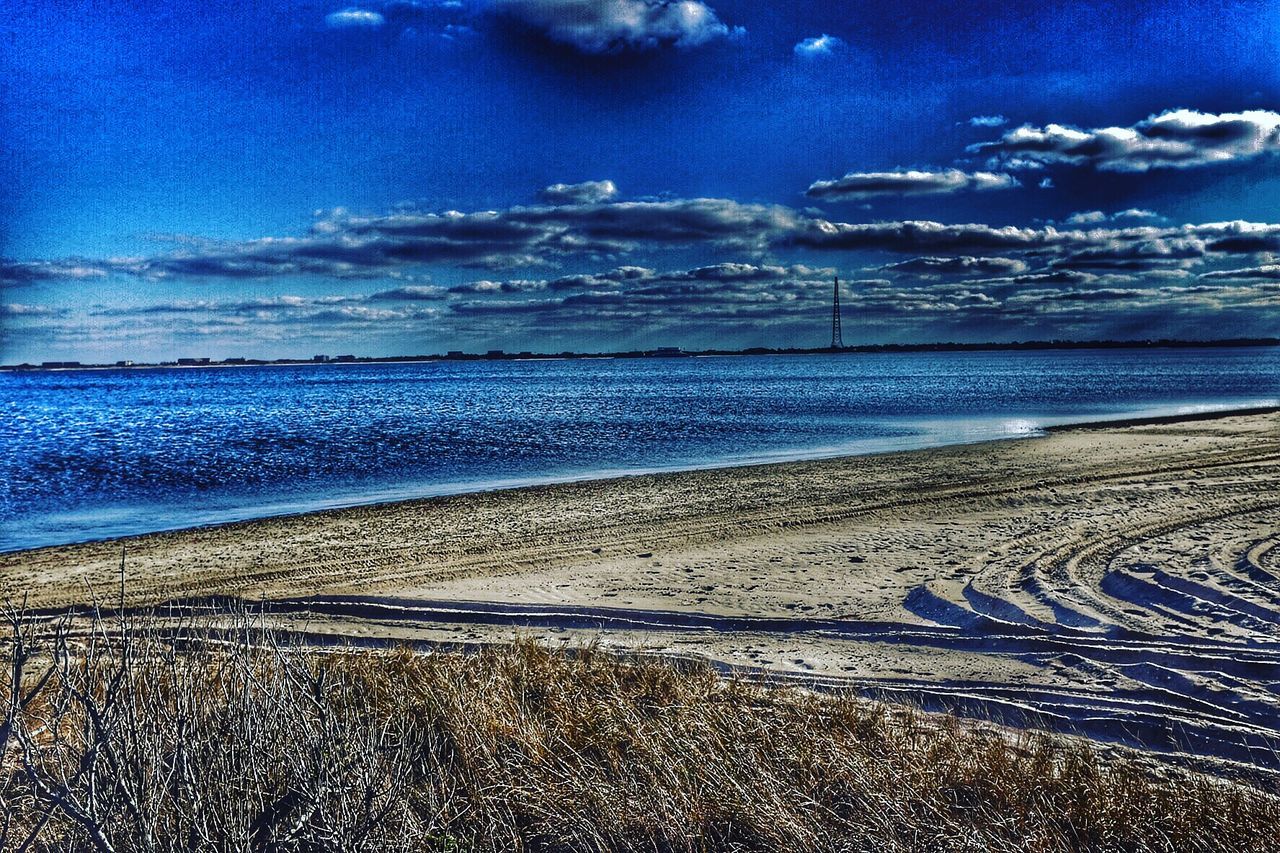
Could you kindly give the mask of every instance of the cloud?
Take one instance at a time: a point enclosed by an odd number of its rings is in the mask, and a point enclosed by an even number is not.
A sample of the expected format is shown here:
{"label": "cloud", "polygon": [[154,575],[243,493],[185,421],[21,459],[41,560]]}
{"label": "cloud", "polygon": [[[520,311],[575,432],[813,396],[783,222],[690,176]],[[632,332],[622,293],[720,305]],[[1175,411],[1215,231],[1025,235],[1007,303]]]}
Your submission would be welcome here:
{"label": "cloud", "polygon": [[44,281],[73,280],[100,278],[107,275],[108,271],[101,266],[100,262],[72,258],[59,261],[22,261],[0,260],[0,286],[21,285]]}
{"label": "cloud", "polygon": [[332,29],[378,29],[384,26],[386,22],[385,17],[377,11],[355,7],[349,7],[344,9],[330,13],[325,18],[326,25]]}
{"label": "cloud", "polygon": [[443,288],[431,286],[405,286],[373,293],[366,299],[377,301],[433,301],[445,298],[446,292]]}
{"label": "cloud", "polygon": [[642,51],[670,45],[680,48],[693,47],[744,33],[738,26],[732,29],[721,21],[713,9],[699,0],[494,0],[492,8],[536,30],[551,40],[571,47],[585,54],[604,54],[627,50]]}
{"label": "cloud", "polygon": [[713,283],[772,282],[817,276],[828,277],[836,272],[829,268],[815,268],[804,265],[787,266],[738,262],[725,262],[682,271],[660,273],[651,268],[629,265],[598,273],[567,275],[552,279],[478,280],[449,288],[451,294],[507,294],[546,291],[599,291],[653,284],[660,281],[675,282],[709,282]]}
{"label": "cloud", "polygon": [[805,192],[811,198],[833,200],[858,200],[882,196],[903,196],[949,194],[964,191],[984,191],[1010,189],[1021,185],[1011,175],[988,172],[967,173],[958,169],[926,170],[899,170],[884,172],[851,172],[838,179],[814,181]]}
{"label": "cloud", "polygon": [[1094,224],[1106,222],[1108,218],[1106,214],[1101,211],[1092,211],[1078,212],[1070,215],[1064,220],[1067,225],[1081,225]]}
{"label": "cloud", "polygon": [[664,201],[595,203],[521,207],[471,213],[402,211],[382,216],[362,217],[340,212],[324,217],[314,225],[307,252],[331,254],[342,262],[375,265],[445,262],[494,268],[542,263],[559,257],[599,255],[629,251],[641,244],[674,245],[708,243],[724,246],[764,248],[774,234],[794,229],[799,215],[783,206],[742,203],[725,199],[679,199]]}
{"label": "cloud", "polygon": [[1036,227],[996,226],[980,223],[949,224],[925,220],[865,223],[845,223],[813,218],[802,221],[789,239],[792,245],[827,250],[870,250],[919,253],[946,253],[979,255],[1025,253],[1048,259],[1077,256],[1087,250],[1097,258],[1128,259],[1182,259],[1204,257],[1210,254],[1241,254],[1280,250],[1280,224],[1234,221],[1161,227],[1151,225],[1061,230],[1052,226]]}
{"label": "cloud", "polygon": [[17,281],[65,277],[72,268],[79,275],[114,273],[148,279],[247,279],[308,275],[336,278],[373,278],[394,274],[406,267],[435,264],[492,268],[546,265],[564,258],[592,258],[631,251],[641,245],[706,245],[763,250],[776,236],[793,230],[800,216],[786,207],[743,203],[725,199],[680,199],[664,201],[595,203],[532,206],[466,213],[458,211],[428,212],[405,208],[385,215],[357,216],[342,209],[320,214],[306,237],[269,237],[237,242],[207,243],[192,240],[193,247],[145,258],[27,262],[0,267],[0,274]]}
{"label": "cloud", "polygon": [[1004,115],[979,115],[971,117],[968,121],[968,124],[973,127],[997,127],[1002,126],[1009,121]]}
{"label": "cloud", "polygon": [[1257,267],[1212,271],[1201,274],[1200,278],[1206,280],[1255,281],[1280,281],[1280,264],[1265,264]]}
{"label": "cloud", "polygon": [[1251,159],[1280,150],[1280,113],[1264,110],[1216,114],[1179,109],[1163,112],[1131,126],[1082,129],[1070,125],[1050,124],[1040,128],[1028,124],[1005,132],[999,140],[968,146],[969,152],[988,156],[988,168],[1031,169],[1052,165],[1091,166],[1101,171],[1138,172],[1164,168],[1189,168]]}
{"label": "cloud", "polygon": [[1098,210],[1077,212],[1070,215],[1064,220],[1065,224],[1075,226],[1097,224],[1126,219],[1146,219],[1159,218],[1158,214],[1153,211],[1143,209],[1132,208],[1107,214]]}
{"label": "cloud", "polygon": [[845,46],[845,42],[837,37],[824,34],[820,36],[805,38],[794,46],[794,53],[799,57],[806,59],[812,59],[830,56]]}
{"label": "cloud", "polygon": [[579,274],[559,277],[546,283],[547,288],[558,291],[573,290],[590,290],[616,287],[632,283],[647,281],[653,279],[657,274],[653,269],[637,266],[622,266],[609,271],[593,274]]}
{"label": "cloud", "polygon": [[[1065,227],[1027,227],[917,220],[844,223],[784,206],[740,202],[719,197],[652,201],[564,203],[469,212],[402,207],[382,215],[358,215],[342,209],[318,213],[308,234],[224,242],[175,237],[181,248],[149,257],[12,261],[0,265],[0,279],[12,284],[109,276],[197,282],[303,277],[358,280],[393,279],[408,287],[425,266],[495,269],[617,263],[628,254],[686,248],[707,253],[736,252],[756,258],[805,251],[906,253],[934,258],[951,255],[955,273],[985,257],[994,265],[1017,261],[1076,268],[1155,269],[1183,268],[1231,255],[1280,250],[1280,224],[1228,222],[1165,226],[1144,223],[1117,225],[1115,219],[1133,220],[1135,212],[1122,211],[1100,220],[1091,212]],[[732,277],[732,264],[701,267],[706,276]],[[939,262],[920,261],[917,273],[950,274]],[[525,275],[521,281],[546,281],[548,290],[567,286],[570,281]],[[753,275],[789,268],[759,265]],[[637,274],[643,267],[616,267]],[[432,288],[419,288],[419,294],[435,294]]]}
{"label": "cloud", "polygon": [[1078,242],[1069,236],[1070,232],[1059,232],[1051,228],[1044,229],[1010,226],[992,226],[980,223],[948,224],[924,220],[868,223],[845,223],[819,219],[806,221],[804,229],[794,234],[791,239],[795,245],[809,248],[835,250],[871,250],[900,252],[941,251],[965,254],[986,254],[996,251],[1022,251],[1052,247],[1067,242]]}
{"label": "cloud", "polygon": [[49,306],[12,303],[0,303],[0,317],[8,318],[57,316],[67,313],[62,309],[57,309]]}
{"label": "cloud", "polygon": [[[987,339],[998,337],[1129,337],[1137,326],[1154,334],[1194,336],[1206,313],[1229,318],[1247,333],[1263,331],[1276,310],[1270,282],[1254,286],[1188,286],[1180,280],[1148,282],[1130,276],[1066,270],[1047,270],[960,281],[867,279],[848,281],[842,297],[847,324],[863,333],[873,328],[893,337],[955,337],[968,331]],[[724,328],[741,322],[758,334],[772,328],[789,328],[820,337],[829,309],[831,270],[813,270],[797,275],[794,267],[781,276],[764,265],[741,264],[740,274],[725,282],[707,278],[697,270],[649,272],[632,286],[520,299],[466,300],[451,304],[451,313],[481,327],[518,321],[518,328],[548,334],[621,334],[686,327],[693,333],[712,324]]]}
{"label": "cloud", "polygon": [[[666,271],[633,265],[548,279],[477,280],[448,289],[404,287],[361,294],[271,297],[236,300],[189,300],[93,311],[91,316],[53,309],[58,315],[39,317],[41,333],[76,346],[88,334],[134,346],[140,340],[209,341],[240,348],[243,341],[298,341],[323,337],[348,350],[353,339],[372,349],[389,340],[504,340],[529,349],[618,349],[642,339],[702,347],[737,329],[751,341],[787,345],[822,345],[828,326],[832,269],[737,260]],[[903,340],[1133,337],[1137,328],[1152,336],[1198,336],[1208,317],[1247,334],[1266,334],[1280,314],[1280,280],[1245,270],[1224,271],[1241,277],[1193,278],[1186,273],[1154,276],[1048,268],[1030,269],[1022,258],[928,255],[887,266],[888,278],[842,277],[846,333]],[[1193,227],[1224,234],[1235,223]]]}
{"label": "cloud", "polygon": [[506,281],[480,280],[453,286],[448,289],[449,294],[500,294],[523,293],[545,290],[548,286],[548,281],[544,279],[520,279]]}
{"label": "cloud", "polygon": [[951,257],[923,256],[881,267],[883,271],[895,273],[914,273],[936,275],[991,275],[1014,274],[1024,272],[1029,266],[1024,260],[996,256],[990,257],[959,256]]}
{"label": "cloud", "polygon": [[559,183],[548,186],[539,193],[543,201],[554,205],[596,203],[608,201],[614,198],[618,193],[617,187],[612,180],[601,180],[597,181],[587,181],[573,184]]}

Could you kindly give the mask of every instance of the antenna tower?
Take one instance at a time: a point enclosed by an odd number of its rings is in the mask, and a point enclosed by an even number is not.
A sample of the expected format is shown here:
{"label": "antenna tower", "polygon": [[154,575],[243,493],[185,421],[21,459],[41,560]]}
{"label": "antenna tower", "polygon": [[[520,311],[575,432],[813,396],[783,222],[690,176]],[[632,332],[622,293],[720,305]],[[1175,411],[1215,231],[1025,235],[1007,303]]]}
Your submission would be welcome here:
{"label": "antenna tower", "polygon": [[839,288],[839,281],[837,276],[834,280],[833,291],[832,324],[831,350],[839,350],[844,348],[841,329],[841,314]]}

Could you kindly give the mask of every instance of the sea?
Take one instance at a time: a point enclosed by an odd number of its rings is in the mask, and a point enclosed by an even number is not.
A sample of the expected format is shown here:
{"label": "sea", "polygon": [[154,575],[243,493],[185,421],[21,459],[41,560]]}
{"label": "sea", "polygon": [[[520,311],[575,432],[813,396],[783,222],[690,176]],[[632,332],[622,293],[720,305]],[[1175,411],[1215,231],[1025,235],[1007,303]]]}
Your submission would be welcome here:
{"label": "sea", "polygon": [[650,472],[871,453],[1038,435],[1047,425],[1280,404],[1280,347],[1249,347],[789,355],[624,359],[504,360],[0,372],[0,550],[6,551],[417,497]]}

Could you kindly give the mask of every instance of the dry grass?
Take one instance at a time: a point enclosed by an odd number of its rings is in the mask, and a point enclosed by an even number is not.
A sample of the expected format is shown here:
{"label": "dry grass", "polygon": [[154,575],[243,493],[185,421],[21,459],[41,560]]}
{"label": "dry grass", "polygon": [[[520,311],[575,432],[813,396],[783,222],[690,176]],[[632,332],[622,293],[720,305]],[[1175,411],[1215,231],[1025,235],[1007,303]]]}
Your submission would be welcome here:
{"label": "dry grass", "polygon": [[951,720],[860,701],[724,680],[709,668],[661,661],[624,661],[593,649],[555,650],[525,642],[471,654],[373,650],[322,653],[289,645],[243,618],[219,642],[186,632],[184,640],[97,620],[87,635],[17,623],[8,651],[15,677],[0,719],[0,849],[135,851],[218,850],[305,851],[412,850],[1171,851],[1275,850],[1280,800],[1251,789],[1181,772],[1156,775],[1148,765],[1101,757],[1082,744],[1029,734],[1016,741]]}

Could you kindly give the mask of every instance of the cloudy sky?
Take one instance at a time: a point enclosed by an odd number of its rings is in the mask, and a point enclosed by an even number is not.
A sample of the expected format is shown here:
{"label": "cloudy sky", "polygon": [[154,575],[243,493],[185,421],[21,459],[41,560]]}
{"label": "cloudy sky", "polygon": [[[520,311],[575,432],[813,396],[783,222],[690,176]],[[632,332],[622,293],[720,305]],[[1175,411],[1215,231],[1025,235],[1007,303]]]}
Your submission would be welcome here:
{"label": "cloudy sky", "polygon": [[820,346],[827,342],[831,275],[844,283],[846,343],[1278,335],[1280,318],[1280,11],[1267,2],[861,3],[737,0],[484,0],[95,3],[0,0],[0,361],[309,356],[313,353],[406,354],[461,349],[604,350],[656,347]]}

